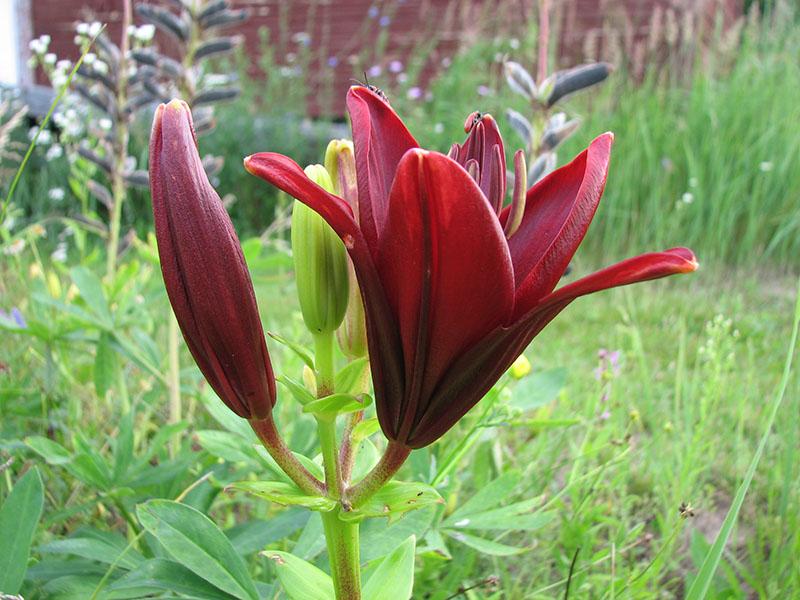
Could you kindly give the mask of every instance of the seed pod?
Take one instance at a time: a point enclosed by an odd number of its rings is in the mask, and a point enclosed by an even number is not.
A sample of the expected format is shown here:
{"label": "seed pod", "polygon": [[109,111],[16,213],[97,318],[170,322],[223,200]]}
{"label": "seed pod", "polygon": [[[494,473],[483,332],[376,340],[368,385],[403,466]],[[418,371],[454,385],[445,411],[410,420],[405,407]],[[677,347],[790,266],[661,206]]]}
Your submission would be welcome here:
{"label": "seed pod", "polygon": [[111,174],[112,170],[111,162],[106,158],[100,156],[87,146],[83,144],[79,145],[77,150],[79,155],[98,166],[108,174]]}
{"label": "seed pod", "polygon": [[155,102],[155,98],[148,92],[145,92],[129,99],[123,110],[125,114],[131,114],[145,106]]}
{"label": "seed pod", "polygon": [[171,58],[162,55],[158,55],[158,60],[157,65],[161,72],[171,79],[178,79],[183,77],[185,73],[183,66],[177,61]]}
{"label": "seed pod", "polygon": [[120,53],[119,49],[107,36],[106,32],[102,32],[96,39],[96,43],[108,60],[109,65],[114,72],[117,72],[120,59]]}
{"label": "seed pod", "polygon": [[219,173],[224,165],[224,158],[222,157],[210,155],[206,155],[202,160],[202,165],[206,173],[209,177],[213,177]]}
{"label": "seed pod", "polygon": [[509,108],[506,111],[506,117],[513,129],[521,138],[525,145],[526,150],[530,150],[532,135],[532,126],[529,120],[519,112]]}
{"label": "seed pod", "polygon": [[553,86],[547,98],[546,105],[548,107],[552,106],[558,101],[571,94],[597,84],[606,79],[614,68],[608,63],[593,63],[558,72],[554,76]]}
{"label": "seed pod", "polygon": [[158,54],[152,50],[148,49],[136,49],[131,51],[131,55],[134,60],[139,63],[143,65],[156,66],[158,59]]}
{"label": "seed pod", "polygon": [[233,50],[242,40],[241,36],[233,36],[231,37],[219,38],[208,41],[200,45],[195,52],[193,59],[195,63],[210,56],[227,53]]}
{"label": "seed pod", "polygon": [[101,84],[109,91],[113,93],[115,90],[115,83],[107,76],[95,70],[91,67],[84,64],[81,64],[78,69],[77,73],[83,77],[90,80],[95,81]]}
{"label": "seed pod", "polygon": [[165,101],[169,101],[169,95],[164,88],[159,85],[155,80],[151,79],[147,79],[142,82],[144,87],[156,100]]}
{"label": "seed pod", "polygon": [[528,171],[527,182],[529,188],[555,169],[556,158],[556,154],[552,152],[545,152],[540,154],[530,167]]}
{"label": "seed pod", "polygon": [[136,5],[136,12],[146,20],[150,22],[162,30],[172,35],[182,42],[186,42],[189,38],[190,25],[184,20],[168,10],[157,6],[141,4]]}
{"label": "seed pod", "polygon": [[228,0],[212,0],[206,4],[197,16],[198,20],[202,21],[219,12],[228,8],[229,8],[229,4]]}
{"label": "seed pod", "polygon": [[110,115],[114,115],[113,105],[104,99],[97,93],[92,91],[84,85],[80,83],[76,83],[73,87],[78,94],[94,106],[103,112]]}
{"label": "seed pod", "polygon": [[147,171],[143,170],[136,170],[127,173],[123,175],[124,180],[128,183],[132,185],[143,187],[149,187],[149,176]]}
{"label": "seed pod", "polygon": [[110,191],[103,185],[91,179],[87,183],[87,190],[100,201],[108,210],[112,210],[113,206],[113,197]]}
{"label": "seed pod", "polygon": [[246,9],[241,9],[237,10],[222,10],[200,20],[200,26],[207,29],[215,27],[220,28],[227,27],[244,21],[248,19],[251,13]]}
{"label": "seed pod", "polygon": [[190,105],[193,107],[214,103],[225,100],[229,100],[235,98],[239,95],[240,91],[238,88],[216,88],[202,91],[193,97]]}
{"label": "seed pod", "polygon": [[507,81],[512,90],[530,100],[537,96],[537,88],[534,80],[527,70],[518,63],[511,61],[504,62],[504,70]]}
{"label": "seed pod", "polygon": [[580,124],[580,119],[574,119],[556,128],[547,130],[543,135],[541,144],[544,149],[553,150],[576,131]]}

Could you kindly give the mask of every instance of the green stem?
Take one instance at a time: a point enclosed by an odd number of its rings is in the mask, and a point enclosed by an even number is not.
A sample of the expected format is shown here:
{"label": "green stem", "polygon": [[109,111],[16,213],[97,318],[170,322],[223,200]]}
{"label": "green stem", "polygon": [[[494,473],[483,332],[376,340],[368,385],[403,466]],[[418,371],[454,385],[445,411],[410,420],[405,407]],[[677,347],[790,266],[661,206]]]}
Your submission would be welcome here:
{"label": "green stem", "polygon": [[334,336],[332,332],[324,332],[314,335],[315,355],[315,363],[317,374],[317,397],[320,398],[330,395],[334,392],[334,378],[335,374],[334,359]]}
{"label": "green stem", "polygon": [[249,423],[266,449],[279,466],[292,480],[301,489],[308,494],[318,496],[324,495],[326,487],[302,465],[285,443],[275,427],[271,414],[265,418],[250,420]]}
{"label": "green stem", "polygon": [[359,551],[359,523],[344,522],[338,518],[338,509],[333,511],[321,513],[324,529],[336,599],[341,600],[359,600],[361,596],[360,560]]}
{"label": "green stem", "polygon": [[411,448],[391,440],[384,454],[378,463],[360,482],[347,491],[346,500],[349,505],[356,508],[365,502],[387,482],[391,479],[400,468],[410,454]]}

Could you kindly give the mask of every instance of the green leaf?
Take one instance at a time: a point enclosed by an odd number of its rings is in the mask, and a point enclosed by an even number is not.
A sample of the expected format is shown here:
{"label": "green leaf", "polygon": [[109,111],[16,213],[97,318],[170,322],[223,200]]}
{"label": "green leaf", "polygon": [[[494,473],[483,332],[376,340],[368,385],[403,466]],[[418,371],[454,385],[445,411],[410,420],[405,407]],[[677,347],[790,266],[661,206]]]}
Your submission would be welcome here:
{"label": "green leaf", "polygon": [[373,417],[359,422],[353,429],[352,436],[353,444],[359,443],[373,434],[380,430],[380,424],[377,418]]}
{"label": "green leaf", "polygon": [[137,514],[142,526],[158,540],[176,561],[216,587],[240,599],[249,599],[258,600],[258,593],[244,563],[222,531],[205,515],[193,508],[173,501],[160,499],[146,502],[137,506]]}
{"label": "green leaf", "polygon": [[284,345],[293,351],[307,366],[313,370],[315,367],[312,353],[310,349],[296,342],[291,341],[279,335],[272,332],[267,332],[269,336],[281,344]]}
{"label": "green leaf", "polygon": [[335,385],[334,389],[342,393],[350,393],[355,394],[363,391],[362,384],[368,376],[369,362],[368,357],[363,357],[350,362],[335,375]]}
{"label": "green leaf", "polygon": [[312,564],[289,553],[276,551],[265,551],[261,554],[273,561],[281,584],[291,600],[335,600],[335,595],[332,580],[328,575]]}
{"label": "green leaf", "polygon": [[333,416],[363,410],[372,403],[372,398],[367,394],[359,394],[358,396],[336,393],[310,402],[303,407],[303,413],[310,413],[320,416]]}
{"label": "green leaf", "polygon": [[513,389],[513,396],[510,402],[511,406],[524,411],[534,410],[553,401],[564,387],[567,379],[567,371],[564,367],[541,372],[536,372],[520,380]]}
{"label": "green leaf", "polygon": [[196,432],[196,436],[200,445],[212,455],[230,462],[259,463],[259,457],[252,444],[237,434],[222,431],[210,430],[202,430]]}
{"label": "green leaf", "polygon": [[800,328],[800,281],[799,279],[794,315],[792,332],[784,365],[783,375],[771,405],[769,416],[765,425],[763,433],[743,479],[713,544],[705,558],[697,575],[687,593],[686,600],[702,600],[708,592],[714,578],[715,573],[720,563],[726,545],[735,525],[749,487],[752,481],[771,432],[778,411],[785,395],[792,369],[792,365]]}
{"label": "green leaf", "polygon": [[334,509],[337,504],[334,500],[320,496],[310,496],[291,483],[268,481],[244,481],[231,484],[228,488],[256,495],[277,504],[303,506],[312,510],[327,512]]}
{"label": "green leaf", "polygon": [[100,324],[106,328],[112,328],[113,322],[101,280],[91,271],[85,267],[79,266],[70,269],[70,275],[87,306],[94,314],[100,320]]}
{"label": "green leaf", "polygon": [[263,248],[263,243],[259,237],[253,237],[245,240],[241,243],[242,252],[246,262],[250,268],[252,268],[251,263],[259,257]]}
{"label": "green leaf", "polygon": [[227,408],[208,385],[205,391],[199,395],[201,401],[211,415],[222,427],[231,432],[239,435],[245,439],[254,443],[257,439],[247,420],[240,417]]}
{"label": "green leaf", "polygon": [[33,536],[42,513],[44,500],[42,483],[38,470],[34,467],[18,480],[0,509],[0,590],[7,594],[16,594],[20,591],[27,565]]}
{"label": "green leaf", "polygon": [[72,460],[72,456],[67,449],[56,442],[42,436],[31,436],[25,439],[26,445],[43,458],[49,465],[64,465],[68,463]]}
{"label": "green leaf", "polygon": [[144,562],[137,569],[126,574],[107,588],[112,597],[118,597],[126,592],[136,594],[128,597],[142,597],[163,591],[179,593],[190,597],[206,600],[226,599],[236,598],[209,583],[179,563],[164,559],[158,558]]}
{"label": "green leaf", "polygon": [[245,555],[262,550],[269,545],[285,538],[304,527],[312,513],[302,508],[292,508],[281,512],[267,520],[251,519],[224,532],[240,555]]}
{"label": "green leaf", "polygon": [[127,544],[122,538],[118,541],[107,537],[99,537],[79,537],[55,540],[39,547],[38,551],[42,553],[55,554],[64,554],[78,556],[106,564],[112,564],[116,562],[125,569],[134,569],[142,563],[143,558],[138,552],[131,548],[126,548]]}
{"label": "green leaf", "polygon": [[414,577],[414,561],[416,540],[414,536],[410,536],[397,548],[390,554],[384,558],[372,573],[363,590],[363,600],[408,600],[412,593]]}
{"label": "green leaf", "polygon": [[436,504],[443,504],[444,500],[432,486],[423,483],[413,482],[390,481],[371,497],[366,503],[355,510],[340,513],[339,518],[344,521],[359,521],[368,517],[388,517],[390,521],[399,518],[403,513]]}
{"label": "green leaf", "polygon": [[495,507],[504,499],[509,497],[521,480],[521,476],[519,472],[515,470],[505,473],[493,480],[488,484],[484,486],[454,512],[447,521],[458,521],[463,519],[468,516],[484,512]]}
{"label": "green leaf", "polygon": [[111,345],[112,335],[106,332],[102,332],[99,337],[96,349],[96,355],[94,365],[94,382],[97,395],[100,399],[104,398],[108,390],[114,381],[116,369],[116,354]]}
{"label": "green leaf", "polygon": [[503,544],[459,531],[454,531],[447,529],[443,529],[444,532],[454,539],[484,554],[492,556],[509,556],[525,552],[528,548],[522,548]]}
{"label": "green leaf", "polygon": [[275,379],[287,388],[295,399],[302,405],[304,406],[316,400],[315,396],[305,388],[305,386],[298,382],[284,375],[281,375]]}

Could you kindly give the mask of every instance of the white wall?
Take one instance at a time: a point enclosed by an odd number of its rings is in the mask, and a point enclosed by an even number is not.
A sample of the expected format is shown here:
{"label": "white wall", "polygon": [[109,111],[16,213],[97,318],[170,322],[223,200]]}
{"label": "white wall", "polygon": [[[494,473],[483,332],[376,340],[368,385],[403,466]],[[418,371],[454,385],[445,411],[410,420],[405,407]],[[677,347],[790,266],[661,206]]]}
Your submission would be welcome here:
{"label": "white wall", "polygon": [[0,0],[0,83],[18,84],[20,76],[18,71],[19,65],[18,19],[15,8],[15,0]]}

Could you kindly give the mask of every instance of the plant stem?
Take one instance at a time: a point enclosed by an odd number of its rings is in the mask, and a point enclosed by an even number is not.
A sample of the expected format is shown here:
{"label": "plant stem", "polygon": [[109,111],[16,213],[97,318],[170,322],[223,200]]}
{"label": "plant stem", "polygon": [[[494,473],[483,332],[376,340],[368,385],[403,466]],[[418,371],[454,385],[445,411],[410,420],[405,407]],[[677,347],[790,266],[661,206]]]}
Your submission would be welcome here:
{"label": "plant stem", "polygon": [[106,272],[110,281],[115,276],[120,234],[122,209],[126,194],[126,186],[123,175],[128,154],[129,133],[127,116],[124,112],[124,108],[127,102],[128,75],[127,56],[129,48],[128,27],[133,22],[131,0],[123,0],[123,14],[119,64],[117,75],[117,94],[116,103],[117,109],[115,135],[113,146],[113,154],[112,191],[113,205],[110,217]]}
{"label": "plant stem", "polygon": [[[359,600],[361,596],[361,589],[358,524],[339,520],[339,507],[333,510],[322,514],[322,518],[336,600]],[[327,497],[338,501],[342,498],[344,487],[336,439],[336,421],[334,416],[329,418],[317,418],[319,438],[325,473]],[[322,398],[335,392],[334,337],[332,331],[314,335],[315,347],[315,364],[317,372],[317,397]]]}
{"label": "plant stem", "polygon": [[324,529],[336,599],[341,600],[359,600],[361,596],[360,562],[359,547],[359,523],[344,522],[338,518],[338,509],[333,511],[321,513]]}
{"label": "plant stem", "polygon": [[410,455],[411,449],[404,445],[391,440],[384,454],[378,463],[359,483],[347,490],[346,500],[349,505],[356,508],[365,502],[387,482],[391,479]]}
{"label": "plant stem", "polygon": [[266,449],[279,466],[292,480],[299,487],[308,494],[319,496],[325,494],[325,486],[304,467],[289,449],[276,429],[271,414],[267,418],[250,420],[249,423]]}
{"label": "plant stem", "polygon": [[[168,309],[168,350],[169,370],[168,374],[169,408],[168,423],[173,424],[180,422],[182,413],[180,390],[179,336],[179,331],[177,321],[171,309]],[[176,433],[170,443],[170,456],[174,457],[177,453],[180,445],[180,433]]]}

